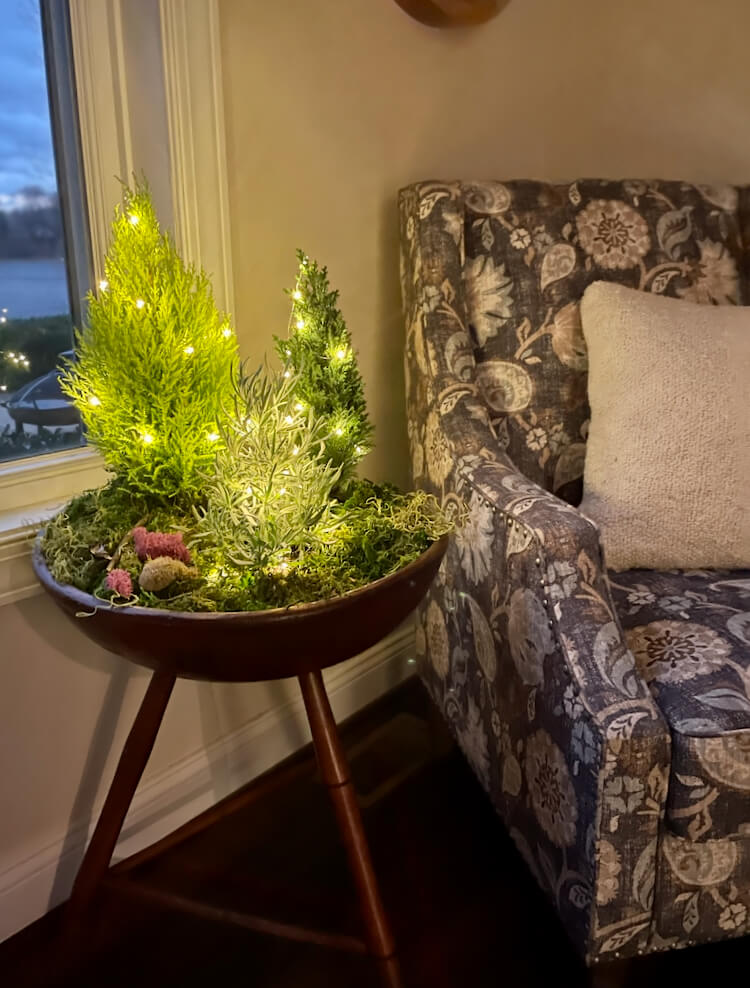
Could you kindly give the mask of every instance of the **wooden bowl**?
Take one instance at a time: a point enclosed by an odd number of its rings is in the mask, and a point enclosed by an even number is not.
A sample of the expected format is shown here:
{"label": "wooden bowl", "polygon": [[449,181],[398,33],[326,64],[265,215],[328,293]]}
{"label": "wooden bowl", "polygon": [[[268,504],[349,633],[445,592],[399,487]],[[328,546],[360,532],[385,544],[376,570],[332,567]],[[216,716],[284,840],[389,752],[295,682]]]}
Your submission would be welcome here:
{"label": "wooden bowl", "polygon": [[395,573],[336,598],[271,610],[247,612],[178,612],[135,606],[117,607],[53,579],[44,559],[39,535],[33,550],[33,567],[42,587],[83,634],[109,651],[152,669],[168,667],[179,677],[210,681],[247,682],[286,678],[339,663],[376,644],[410,614],[424,596],[436,574],[449,542],[445,535],[418,558]]}

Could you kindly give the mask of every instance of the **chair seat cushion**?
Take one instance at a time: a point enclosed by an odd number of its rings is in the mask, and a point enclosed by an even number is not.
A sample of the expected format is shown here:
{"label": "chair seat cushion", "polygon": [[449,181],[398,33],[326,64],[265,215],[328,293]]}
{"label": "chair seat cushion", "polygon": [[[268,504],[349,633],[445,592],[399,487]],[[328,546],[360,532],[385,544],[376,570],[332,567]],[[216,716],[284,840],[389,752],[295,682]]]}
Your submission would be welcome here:
{"label": "chair seat cushion", "polygon": [[610,582],[617,610],[636,662],[670,728],[672,739],[671,768],[666,820],[673,832],[694,842],[725,837],[750,835],[750,571],[671,571],[631,570],[610,573]]}

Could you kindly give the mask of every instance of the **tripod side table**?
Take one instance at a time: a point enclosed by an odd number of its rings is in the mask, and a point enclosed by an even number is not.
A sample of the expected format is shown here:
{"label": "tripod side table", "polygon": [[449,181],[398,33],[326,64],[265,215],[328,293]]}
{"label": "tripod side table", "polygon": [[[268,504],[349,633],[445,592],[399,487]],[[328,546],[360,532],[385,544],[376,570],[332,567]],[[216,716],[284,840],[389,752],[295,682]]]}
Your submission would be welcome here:
{"label": "tripod side table", "polygon": [[[171,896],[171,903],[199,915],[228,921],[269,934],[370,954],[381,961],[392,956],[396,947],[379,891],[349,769],[323,681],[321,670],[350,658],[377,643],[411,613],[428,590],[446,550],[448,536],[444,536],[417,559],[395,573],[339,598],[270,611],[218,613],[173,612],[139,607],[116,608],[52,579],[37,541],[33,557],[35,571],[44,589],[83,633],[109,651],[153,670],[153,675],[127,739],[97,823],[75,881],[67,909],[67,920],[80,920],[102,887],[115,888],[127,881],[128,889],[154,898],[150,890],[110,869],[111,858],[127,813],[153,747],[177,677],[216,682],[252,682],[293,677],[298,678],[322,780],[328,790],[357,893],[365,934],[362,938],[309,929],[264,917],[224,910],[196,900]],[[226,812],[231,811],[231,797],[226,802]],[[87,614],[85,621],[75,617],[82,612]]]}

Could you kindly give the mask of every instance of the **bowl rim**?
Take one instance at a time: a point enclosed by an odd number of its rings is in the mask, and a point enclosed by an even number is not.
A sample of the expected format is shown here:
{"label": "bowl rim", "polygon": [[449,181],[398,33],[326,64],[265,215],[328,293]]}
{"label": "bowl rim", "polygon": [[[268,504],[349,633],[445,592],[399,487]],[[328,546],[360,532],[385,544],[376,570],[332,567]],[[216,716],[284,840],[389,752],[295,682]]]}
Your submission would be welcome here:
{"label": "bowl rim", "polygon": [[32,565],[36,576],[44,589],[68,599],[90,609],[133,616],[148,620],[194,620],[201,621],[223,619],[252,620],[258,623],[273,622],[284,616],[301,618],[309,614],[337,610],[347,601],[355,601],[372,593],[375,588],[407,578],[409,573],[419,571],[433,559],[439,564],[448,547],[449,534],[444,534],[413,560],[394,572],[334,597],[269,609],[236,611],[184,611],[147,607],[136,605],[119,606],[96,597],[69,584],[62,584],[55,580],[48,568],[41,544],[44,533],[43,527],[36,535],[32,550]]}

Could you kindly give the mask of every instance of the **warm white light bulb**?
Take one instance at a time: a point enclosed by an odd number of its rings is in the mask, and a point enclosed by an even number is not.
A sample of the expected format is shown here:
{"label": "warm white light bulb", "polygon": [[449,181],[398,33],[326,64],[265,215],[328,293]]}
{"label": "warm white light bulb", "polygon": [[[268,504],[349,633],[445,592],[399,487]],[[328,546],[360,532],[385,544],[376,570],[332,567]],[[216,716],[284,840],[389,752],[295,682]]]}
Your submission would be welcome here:
{"label": "warm white light bulb", "polygon": [[252,486],[248,485],[245,489],[245,493],[252,496],[253,490]]}
{"label": "warm white light bulb", "polygon": [[342,360],[344,359],[346,355],[346,351],[343,349],[338,349],[340,350],[337,350],[335,356],[336,354],[337,359]]}
{"label": "warm white light bulb", "polygon": [[210,432],[207,436],[208,440],[213,442],[219,439],[219,434],[215,432]]}
{"label": "warm white light bulb", "polygon": [[339,427],[335,429],[335,433],[337,436],[341,436],[343,433],[343,429],[340,427]]}
{"label": "warm white light bulb", "polygon": [[299,447],[295,446],[294,448],[293,446],[292,454],[296,456],[297,455],[299,454]]}
{"label": "warm white light bulb", "polygon": [[140,298],[136,300],[135,304],[138,309],[142,309],[145,305],[145,301],[144,300]]}
{"label": "warm white light bulb", "polygon": [[90,395],[88,401],[88,403],[92,406],[96,407],[101,405],[100,399],[94,395]]}
{"label": "warm white light bulb", "polygon": [[282,474],[287,476],[290,475],[290,470],[288,469],[283,469],[282,472]]}
{"label": "warm white light bulb", "polygon": [[284,495],[288,492],[287,491],[285,487],[282,487],[279,492],[280,495]]}
{"label": "warm white light bulb", "polygon": [[287,369],[284,373],[284,378],[288,378],[291,376],[291,372],[288,370]]}
{"label": "warm white light bulb", "polygon": [[303,319],[298,319],[300,320],[297,320],[295,325],[298,330],[302,330],[304,328],[305,324],[305,323]]}
{"label": "warm white light bulb", "polygon": [[300,301],[302,298],[302,294],[299,290],[295,290],[292,296],[295,301]]}
{"label": "warm white light bulb", "polygon": [[8,355],[12,360],[15,356],[15,352],[11,351],[10,351]]}
{"label": "warm white light bulb", "polygon": [[153,443],[154,439],[153,435],[149,433],[144,433],[142,436],[142,441],[148,445]]}
{"label": "warm white light bulb", "polygon": [[222,331],[222,335],[226,338],[229,338],[231,335],[231,329],[227,327]]}
{"label": "warm white light bulb", "polygon": [[355,448],[355,452],[357,455],[361,455],[363,451],[361,446],[357,445]]}
{"label": "warm white light bulb", "polygon": [[1,316],[0,319],[0,323],[6,323],[7,321],[7,317],[5,316]]}
{"label": "warm white light bulb", "polygon": [[294,420],[292,416],[290,415],[286,415],[284,421],[288,424],[292,424]]}
{"label": "warm white light bulb", "polygon": [[103,279],[99,281],[99,288],[101,291],[105,291],[108,289],[109,285],[108,281],[105,279]]}
{"label": "warm white light bulb", "polygon": [[191,345],[189,345],[184,348],[184,353],[188,355],[192,355],[194,352],[194,347]]}
{"label": "warm white light bulb", "polygon": [[299,412],[303,411],[304,407],[303,403],[299,402],[297,402],[294,407],[295,407],[295,410]]}
{"label": "warm white light bulb", "polygon": [[131,213],[128,218],[131,225],[137,225],[139,221],[139,217],[135,214]]}
{"label": "warm white light bulb", "polygon": [[4,392],[7,391],[7,386],[5,385],[0,385],[0,391]]}
{"label": "warm white light bulb", "polygon": [[287,357],[291,356],[291,350],[287,348],[286,350],[285,348],[285,354]]}

